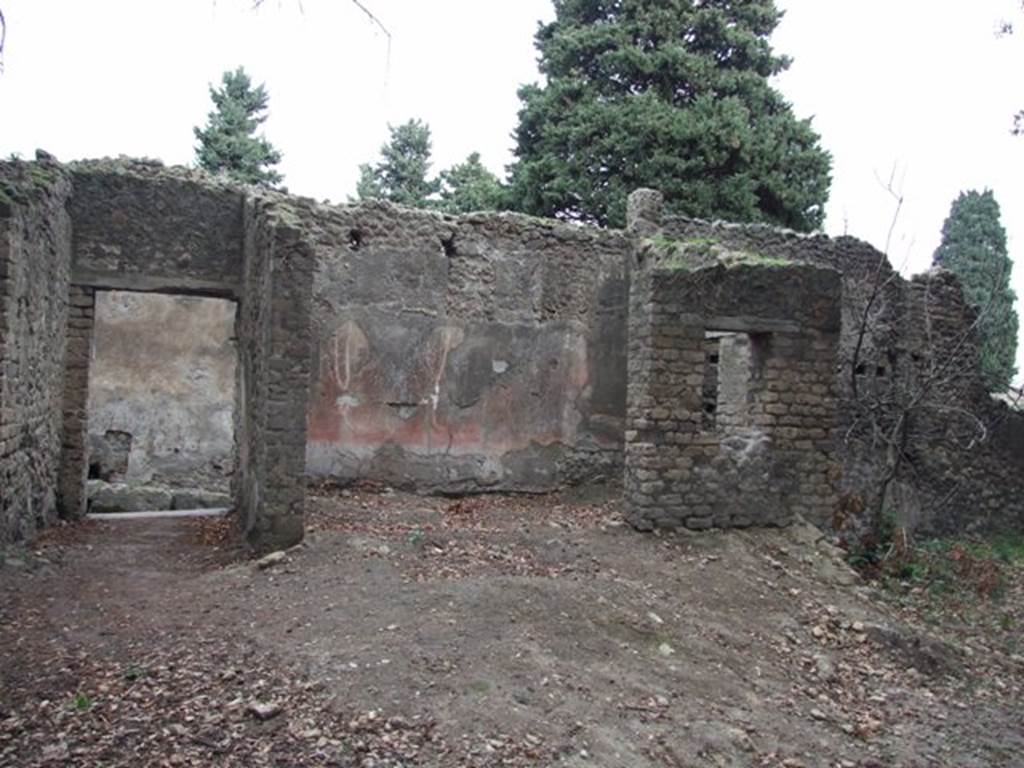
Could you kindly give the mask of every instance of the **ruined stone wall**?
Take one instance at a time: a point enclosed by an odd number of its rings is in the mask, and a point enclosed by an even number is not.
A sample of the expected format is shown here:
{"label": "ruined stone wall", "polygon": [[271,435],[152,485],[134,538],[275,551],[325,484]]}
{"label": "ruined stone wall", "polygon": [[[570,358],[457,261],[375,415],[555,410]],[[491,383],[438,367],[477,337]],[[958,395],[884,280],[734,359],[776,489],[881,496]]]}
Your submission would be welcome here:
{"label": "ruined stone wall", "polygon": [[265,436],[267,429],[267,412],[265,401],[268,385],[269,361],[264,351],[269,346],[270,324],[269,316],[270,308],[271,233],[266,219],[259,216],[255,204],[248,204],[245,209],[244,220],[242,295],[236,316],[238,345],[238,365],[236,369],[236,392],[234,418],[237,469],[232,478],[232,493],[243,532],[247,533],[255,527],[261,502],[262,480],[267,471]]}
{"label": "ruined stone wall", "polygon": [[[836,375],[839,395],[840,450],[843,463],[842,485],[846,498],[834,523],[848,525],[848,514],[867,513],[880,504],[888,516],[924,534],[977,529],[1024,528],[1024,496],[1021,492],[1020,456],[1014,452],[1024,420],[991,401],[980,380],[973,314],[965,305],[955,277],[938,270],[908,281],[895,273],[884,254],[855,238],[800,234],[761,225],[738,225],[666,216],[658,225],[662,238],[692,249],[723,249],[764,258],[830,266],[843,274],[842,326]],[[907,416],[908,451],[898,477],[887,486],[887,436],[903,414]]]}
{"label": "ruined stone wall", "polygon": [[907,408],[906,461],[889,490],[886,504],[898,521],[915,529],[946,534],[967,530],[1024,530],[1024,416],[988,395],[980,374],[980,356],[977,336],[971,331],[978,315],[965,301],[959,282],[950,271],[936,269],[913,278],[906,286],[907,308],[905,343],[909,365],[897,373],[893,387],[901,403],[912,397],[913,407]]}
{"label": "ruined stone wall", "polygon": [[[841,272],[843,280],[843,298],[841,310],[840,366],[851,367],[855,358],[865,371],[862,376],[886,378],[897,364],[895,358],[904,352],[901,337],[904,333],[905,280],[894,271],[885,255],[866,242],[847,236],[833,238],[818,234],[803,234],[759,224],[747,225],[696,220],[678,216],[665,216],[660,223],[662,235],[670,241],[712,249],[720,247],[729,252],[751,254],[763,259],[775,259],[829,267]],[[849,369],[840,374],[839,384],[844,406],[852,396]]]}
{"label": "ruined stone wall", "polygon": [[345,207],[312,207],[304,215],[303,227],[315,238],[318,264],[314,291],[315,377],[309,416],[308,468],[311,474],[344,481],[367,479],[399,487],[438,492],[543,491],[582,481],[618,481],[621,471],[624,406],[628,245],[624,234],[511,215],[483,214],[454,218],[377,203]]}
{"label": "ruined stone wall", "polygon": [[64,208],[70,189],[65,173],[44,155],[39,163],[0,163],[0,543],[25,538],[57,517],[57,484],[62,432],[61,426],[70,276],[71,230],[69,218]]}
{"label": "ruined stone wall", "polygon": [[233,413],[235,393],[235,303],[221,299],[111,291],[97,293],[93,356],[89,375],[89,406],[90,474],[103,480],[138,485],[153,484],[209,490],[226,490],[234,467]]}
{"label": "ruined stone wall", "polygon": [[638,265],[631,291],[625,490],[629,520],[640,529],[683,526],[694,529],[786,524],[796,515],[821,524],[829,520],[836,504],[839,469],[836,457],[836,354],[839,326],[840,280],[834,270],[798,265],[670,266]]}
{"label": "ruined stone wall", "polygon": [[[53,415],[65,411],[60,497],[69,516],[83,509],[78,478],[85,475],[85,387],[92,340],[94,291],[119,288],[239,299],[236,437],[240,469],[233,483],[243,527],[259,549],[300,539],[304,472],[348,482],[361,479],[427,491],[545,491],[572,483],[616,480],[623,464],[628,302],[631,268],[651,277],[633,314],[650,338],[673,338],[679,349],[652,343],[648,407],[669,416],[628,415],[638,436],[652,418],[664,434],[716,434],[702,449],[709,469],[693,475],[707,491],[711,512],[675,518],[678,524],[717,524],[724,492],[712,488],[716,476],[766,492],[767,510],[730,510],[728,524],[783,520],[787,510],[822,518],[831,468],[801,462],[829,440],[818,435],[822,413],[837,393],[846,492],[854,495],[879,485],[878,445],[858,438],[866,403],[885,401],[924,380],[928,361],[951,357],[946,340],[970,336],[971,317],[941,274],[910,285],[894,274],[882,254],[857,241],[668,218],[622,233],[504,214],[452,217],[377,203],[332,207],[278,194],[237,188],[197,172],[134,162],[77,163],[70,171],[71,197],[64,171],[44,157],[40,163],[2,165],[3,403],[0,443],[3,452],[4,536],[23,534],[52,511],[55,482],[38,491],[60,459]],[[1020,419],[999,410],[979,389],[967,347],[965,361],[909,423],[917,437],[950,424],[934,415],[953,392],[982,420],[984,436],[965,453],[937,452],[926,439],[897,484],[903,508],[949,509],[923,524],[938,529],[988,520],[1022,520],[1015,478]],[[837,300],[808,268],[834,267],[843,271],[842,332],[832,365],[834,393],[821,379],[834,326],[810,320],[836,310]],[[713,278],[694,294],[686,276],[633,263],[655,241],[660,249],[684,243],[691,270]],[[754,429],[770,428],[776,452],[750,472],[736,457],[757,455]],[[941,440],[954,444],[966,431],[959,422]],[[703,259],[724,255],[733,261],[707,270]],[[67,339],[68,375],[55,372]],[[946,493],[942,481],[951,478],[968,493]],[[688,491],[681,477],[664,476],[680,495]],[[670,467],[629,465],[640,471],[684,471]],[[729,282],[740,273],[753,280],[743,287]],[[775,273],[809,288],[801,293]],[[795,415],[819,425],[784,422]],[[669,370],[681,380],[658,381]],[[692,399],[671,407],[672,396]]]}

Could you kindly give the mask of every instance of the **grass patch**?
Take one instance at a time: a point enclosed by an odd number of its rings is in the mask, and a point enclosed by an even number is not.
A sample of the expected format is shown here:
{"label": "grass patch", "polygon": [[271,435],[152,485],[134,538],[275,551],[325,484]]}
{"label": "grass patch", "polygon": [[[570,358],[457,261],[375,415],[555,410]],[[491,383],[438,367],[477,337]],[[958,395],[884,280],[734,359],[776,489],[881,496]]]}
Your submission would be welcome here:
{"label": "grass patch", "polygon": [[1024,571],[1024,534],[1002,534],[993,536],[951,537],[923,541],[910,546],[899,546],[893,541],[883,548],[850,551],[850,562],[866,576],[878,581],[887,589],[898,592],[912,592],[954,606],[979,601],[1000,601],[1004,596],[1011,576]]}
{"label": "grass patch", "polygon": [[648,238],[644,242],[647,248],[655,252],[658,258],[657,265],[659,269],[674,271],[689,271],[700,265],[701,261],[713,256],[711,249],[718,245],[718,241],[713,238],[703,237],[683,240],[671,238],[661,233],[657,233]]}
{"label": "grass patch", "polygon": [[661,269],[672,271],[690,271],[696,266],[682,254],[674,254],[660,262],[657,266]]}
{"label": "grass patch", "polygon": [[777,256],[769,256],[750,251],[730,250],[713,237],[702,237],[687,239],[673,239],[659,232],[644,241],[646,247],[657,255],[659,268],[669,270],[691,270],[700,266],[711,266],[721,264],[728,268],[739,266],[785,267],[793,264],[790,260]]}
{"label": "grass patch", "polygon": [[792,265],[791,260],[776,256],[769,256],[747,251],[730,252],[722,261],[727,267],[743,266],[747,265],[771,267],[783,267]]}

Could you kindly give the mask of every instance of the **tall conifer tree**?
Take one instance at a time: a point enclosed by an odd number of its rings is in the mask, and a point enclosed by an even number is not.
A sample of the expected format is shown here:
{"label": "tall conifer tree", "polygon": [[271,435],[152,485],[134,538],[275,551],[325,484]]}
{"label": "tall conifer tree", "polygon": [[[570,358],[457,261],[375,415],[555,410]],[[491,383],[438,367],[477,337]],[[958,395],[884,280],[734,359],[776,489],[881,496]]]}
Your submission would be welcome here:
{"label": "tall conifer tree", "polygon": [[360,166],[360,178],[357,184],[357,199],[381,199],[413,207],[429,207],[440,188],[439,180],[429,178],[432,144],[429,125],[417,119],[412,119],[398,126],[389,126],[390,140],[380,148],[380,160],[375,164],[364,164]]}
{"label": "tall conifer tree", "polygon": [[768,40],[782,16],[770,0],[555,0],[556,20],[540,27],[535,40],[546,85],[525,85],[519,92],[522,103],[516,135],[516,161],[511,169],[515,206],[530,213],[618,225],[624,222],[625,199],[634,188],[645,186],[661,189],[671,210],[699,217],[768,222],[804,231],[821,226],[828,193],[830,162],[808,120],[798,120],[768,79],[788,67],[788,59],[774,54]]}
{"label": "tall conifer tree", "polygon": [[216,109],[209,113],[206,127],[193,129],[199,144],[195,147],[198,166],[215,173],[222,172],[240,182],[270,186],[278,184],[283,177],[271,167],[280,162],[281,155],[264,137],[256,135],[256,130],[266,119],[268,95],[263,84],[254,88],[244,68],[240,67],[233,72],[224,72],[220,89],[210,86],[210,96]]}
{"label": "tall conifer tree", "polygon": [[941,243],[934,255],[934,264],[950,270],[959,277],[966,299],[980,314],[978,329],[980,338],[982,371],[990,391],[1006,391],[1014,377],[1019,323],[1014,304],[1016,297],[1010,286],[1012,263],[1007,254],[1006,234],[1000,220],[1000,208],[991,190],[980,192],[972,190],[960,194],[952,204],[950,213],[943,226]]}
{"label": "tall conifer tree", "polygon": [[488,169],[484,166],[478,152],[472,152],[463,163],[457,164],[442,172],[440,176],[441,187],[439,209],[451,213],[466,213],[475,211],[496,210],[502,208],[504,202],[505,190],[499,179]]}

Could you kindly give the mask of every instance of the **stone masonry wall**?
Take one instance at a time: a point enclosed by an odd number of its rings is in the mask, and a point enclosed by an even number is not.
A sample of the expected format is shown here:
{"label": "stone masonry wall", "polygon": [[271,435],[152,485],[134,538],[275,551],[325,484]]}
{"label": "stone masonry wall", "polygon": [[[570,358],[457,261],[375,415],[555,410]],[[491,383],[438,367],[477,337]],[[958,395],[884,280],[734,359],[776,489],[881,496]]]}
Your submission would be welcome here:
{"label": "stone masonry wall", "polygon": [[309,415],[308,471],[343,482],[366,479],[400,487],[439,492],[544,491],[583,481],[618,481],[621,471],[624,406],[628,244],[624,234],[511,215],[479,214],[455,218],[378,203],[339,207],[312,206],[299,213],[316,243],[317,271],[314,290],[315,376]]}
{"label": "stone masonry wall", "polygon": [[[1021,457],[1011,448],[1024,438],[1024,418],[991,400],[981,383],[973,331],[974,314],[965,304],[954,276],[937,270],[907,281],[894,271],[885,256],[868,244],[850,237],[831,238],[820,235],[803,235],[762,225],[740,225],[665,216],[656,229],[668,242],[832,267],[843,274],[842,324],[837,370],[844,501],[833,523],[847,526],[849,514],[868,513],[880,504],[896,521],[924,534],[966,530],[1024,528],[1024,496],[1021,492]],[[911,403],[908,434],[912,448],[898,478],[886,492],[886,445],[877,438],[898,421],[903,404]]]}
{"label": "stone masonry wall", "polygon": [[55,520],[58,514],[56,493],[61,440],[61,425],[71,248],[71,226],[64,206],[71,187],[62,169],[43,154],[38,163],[0,162],[0,543],[31,537],[38,528]]}
{"label": "stone masonry wall", "polygon": [[1010,410],[1007,405],[989,396],[980,377],[980,356],[977,339],[972,329],[978,314],[967,305],[957,278],[947,270],[936,269],[915,277],[906,287],[906,344],[909,366],[897,372],[888,400],[907,404],[906,461],[890,487],[885,506],[898,522],[917,530],[943,534],[981,530],[1000,531],[1024,529],[1024,414]]}
{"label": "stone masonry wall", "polygon": [[[572,483],[614,480],[622,467],[627,395],[627,317],[631,299],[637,337],[672,338],[678,349],[653,343],[638,384],[652,416],[629,412],[631,441],[641,446],[645,421],[669,419],[657,430],[684,435],[700,481],[707,495],[687,501],[697,512],[673,520],[698,526],[784,520],[783,506],[822,521],[835,466],[823,457],[835,428],[820,425],[836,396],[845,496],[869,495],[879,484],[878,449],[857,437],[870,402],[888,403],[928,377],[928,362],[951,355],[936,339],[964,339],[967,361],[973,318],[941,273],[909,284],[894,273],[883,255],[859,241],[671,218],[633,219],[627,234],[502,213],[452,217],[375,203],[336,207],[238,187],[198,172],[133,161],[88,161],[64,170],[43,154],[38,163],[0,163],[0,260],[2,409],[0,413],[0,534],[24,536],[56,513],[56,488],[67,515],[81,511],[78,479],[84,470],[84,386],[91,342],[93,290],[121,289],[231,298],[240,301],[236,436],[241,466],[234,483],[244,528],[257,549],[301,538],[303,472],[347,482],[362,479],[428,491],[546,491]],[[1021,420],[977,390],[976,364],[966,361],[907,422],[916,435],[938,434],[959,453],[923,440],[906,473],[877,498],[913,512],[935,530],[1022,521],[1018,476]],[[729,484],[765,490],[764,505],[724,512],[719,505]],[[980,426],[964,454],[965,421],[936,418],[955,393]],[[635,262],[635,257],[677,249],[684,244],[686,269]],[[842,325],[830,388],[821,378],[837,326],[820,320],[837,309]],[[637,464],[644,451],[626,451],[627,471],[690,471]],[[842,270],[843,300],[831,294],[824,267]],[[60,460],[60,412],[67,413],[60,483],[48,482]],[[680,477],[665,477],[682,494],[689,491]],[[659,383],[665,370],[681,379]]]}
{"label": "stone masonry wall", "polygon": [[71,285],[69,293],[69,311],[67,330],[64,389],[62,399],[63,426],[58,491],[58,502],[63,517],[74,519],[83,516],[87,511],[86,480],[89,456],[88,435],[88,411],[87,407],[90,367],[93,350],[93,331],[95,311],[95,291],[90,288]]}
{"label": "stone masonry wall", "polygon": [[248,542],[257,552],[283,548],[299,543],[303,535],[305,480],[306,413],[310,383],[311,338],[310,313],[314,254],[291,210],[269,197],[246,200],[243,287],[237,319],[239,354],[235,427],[238,467],[232,481],[239,523]]}
{"label": "stone masonry wall", "polygon": [[[818,267],[745,264],[724,266],[666,268],[644,264],[635,272],[631,295],[625,489],[629,520],[637,527],[699,528],[786,524],[797,514],[819,523],[829,520],[837,499],[835,360],[839,326],[839,273]],[[708,373],[713,367],[717,393],[709,404]],[[709,351],[708,339],[718,339]]]}

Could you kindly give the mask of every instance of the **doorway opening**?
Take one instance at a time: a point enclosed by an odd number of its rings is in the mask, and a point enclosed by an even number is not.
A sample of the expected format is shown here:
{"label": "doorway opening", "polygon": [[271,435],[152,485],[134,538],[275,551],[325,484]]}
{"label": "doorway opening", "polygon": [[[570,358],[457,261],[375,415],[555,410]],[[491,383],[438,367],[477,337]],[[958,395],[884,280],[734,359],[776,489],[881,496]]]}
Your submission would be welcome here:
{"label": "doorway opening", "polygon": [[111,290],[96,292],[93,345],[88,382],[88,509],[92,514],[232,507],[230,482],[235,468],[235,428],[237,349],[235,334],[236,303],[227,299]]}

